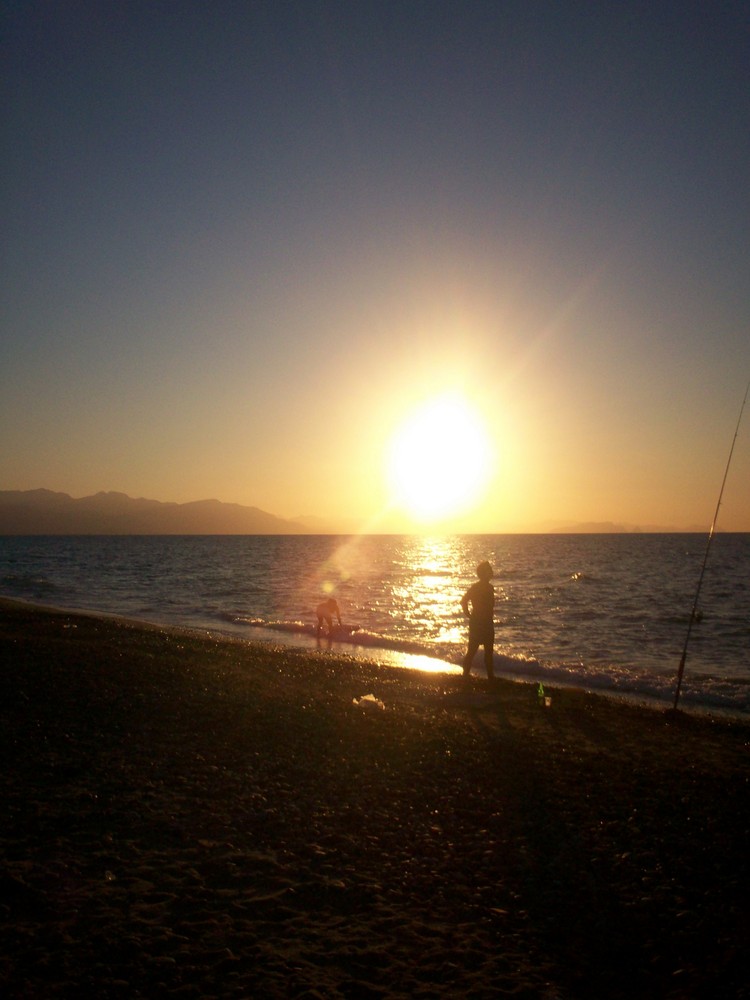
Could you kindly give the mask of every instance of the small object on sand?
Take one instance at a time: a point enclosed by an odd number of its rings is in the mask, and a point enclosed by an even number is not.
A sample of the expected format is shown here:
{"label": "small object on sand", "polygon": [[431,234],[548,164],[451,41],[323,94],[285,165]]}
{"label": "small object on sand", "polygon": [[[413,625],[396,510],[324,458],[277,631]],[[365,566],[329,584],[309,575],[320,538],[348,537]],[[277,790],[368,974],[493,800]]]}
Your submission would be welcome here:
{"label": "small object on sand", "polygon": [[544,687],[541,681],[538,686],[537,694],[539,707],[549,708],[551,705],[551,696],[545,694]]}
{"label": "small object on sand", "polygon": [[373,694],[367,694],[358,699],[356,698],[353,699],[353,704],[359,707],[370,709],[376,708],[382,710],[386,709],[384,703]]}

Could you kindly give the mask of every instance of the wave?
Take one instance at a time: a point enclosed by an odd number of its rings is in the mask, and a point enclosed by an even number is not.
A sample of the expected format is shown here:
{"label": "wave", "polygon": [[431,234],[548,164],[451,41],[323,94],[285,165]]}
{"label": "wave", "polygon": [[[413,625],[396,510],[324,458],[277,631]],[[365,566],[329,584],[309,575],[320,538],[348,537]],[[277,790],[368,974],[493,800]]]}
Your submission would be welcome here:
{"label": "wave", "polygon": [[[584,690],[613,696],[622,696],[631,700],[643,700],[667,706],[671,704],[675,691],[676,670],[660,675],[610,664],[605,667],[578,662],[574,663],[528,660],[495,654],[496,667],[501,660],[500,671],[515,679]],[[703,675],[691,677],[685,674],[680,699],[682,704],[706,710],[714,709],[734,713],[750,713],[750,685],[741,679]]]}
{"label": "wave", "polygon": [[[447,663],[457,663],[453,651],[444,646],[438,646],[414,640],[386,636],[366,629],[359,625],[347,625],[335,626],[330,636],[325,628],[319,635],[326,640],[330,639],[332,643],[386,650],[421,656],[429,656],[437,660],[443,660]],[[224,616],[226,620],[230,620],[233,624],[299,636],[305,636],[315,639],[319,637],[316,625],[299,621],[281,621],[231,616]]]}

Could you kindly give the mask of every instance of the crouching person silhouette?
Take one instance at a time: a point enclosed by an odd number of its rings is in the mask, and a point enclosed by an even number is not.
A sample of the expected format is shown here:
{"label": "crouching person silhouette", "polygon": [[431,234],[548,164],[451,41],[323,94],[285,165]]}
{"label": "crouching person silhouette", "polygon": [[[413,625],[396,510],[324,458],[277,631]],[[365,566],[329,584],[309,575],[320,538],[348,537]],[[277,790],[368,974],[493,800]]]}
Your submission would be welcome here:
{"label": "crouching person silhouette", "polygon": [[327,624],[329,637],[333,630],[333,616],[336,616],[339,626],[341,622],[340,610],[336,600],[332,598],[328,598],[319,605],[316,610],[317,619],[318,619],[316,634],[319,638],[324,620]]}

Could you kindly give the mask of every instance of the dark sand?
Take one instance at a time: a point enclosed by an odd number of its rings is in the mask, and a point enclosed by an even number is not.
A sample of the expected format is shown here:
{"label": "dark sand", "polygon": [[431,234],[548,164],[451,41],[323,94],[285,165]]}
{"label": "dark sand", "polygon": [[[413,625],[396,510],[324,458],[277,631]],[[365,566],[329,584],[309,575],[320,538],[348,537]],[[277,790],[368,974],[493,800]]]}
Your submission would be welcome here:
{"label": "dark sand", "polygon": [[[0,834],[0,993],[5,997],[148,997],[359,998],[363,997],[722,998],[748,997],[749,726],[745,723],[677,716],[559,689],[545,711],[530,685],[480,682],[369,665],[323,654],[261,649],[243,643],[0,602],[0,676],[2,819]],[[386,709],[356,707],[352,700],[372,692]]]}

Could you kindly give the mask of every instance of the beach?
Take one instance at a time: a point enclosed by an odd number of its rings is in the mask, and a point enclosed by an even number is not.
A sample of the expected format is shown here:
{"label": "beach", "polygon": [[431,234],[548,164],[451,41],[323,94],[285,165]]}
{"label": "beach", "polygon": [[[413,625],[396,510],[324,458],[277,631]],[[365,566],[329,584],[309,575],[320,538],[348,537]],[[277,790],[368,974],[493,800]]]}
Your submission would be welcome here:
{"label": "beach", "polygon": [[750,727],[747,721],[677,713],[607,700],[575,689],[546,689],[551,705],[539,704],[535,685],[403,670],[331,653],[259,646],[231,638],[2,601],[0,605],[3,824],[0,834],[0,987],[5,997],[158,997],[358,998],[362,997],[735,998],[750,996],[747,984]]}

